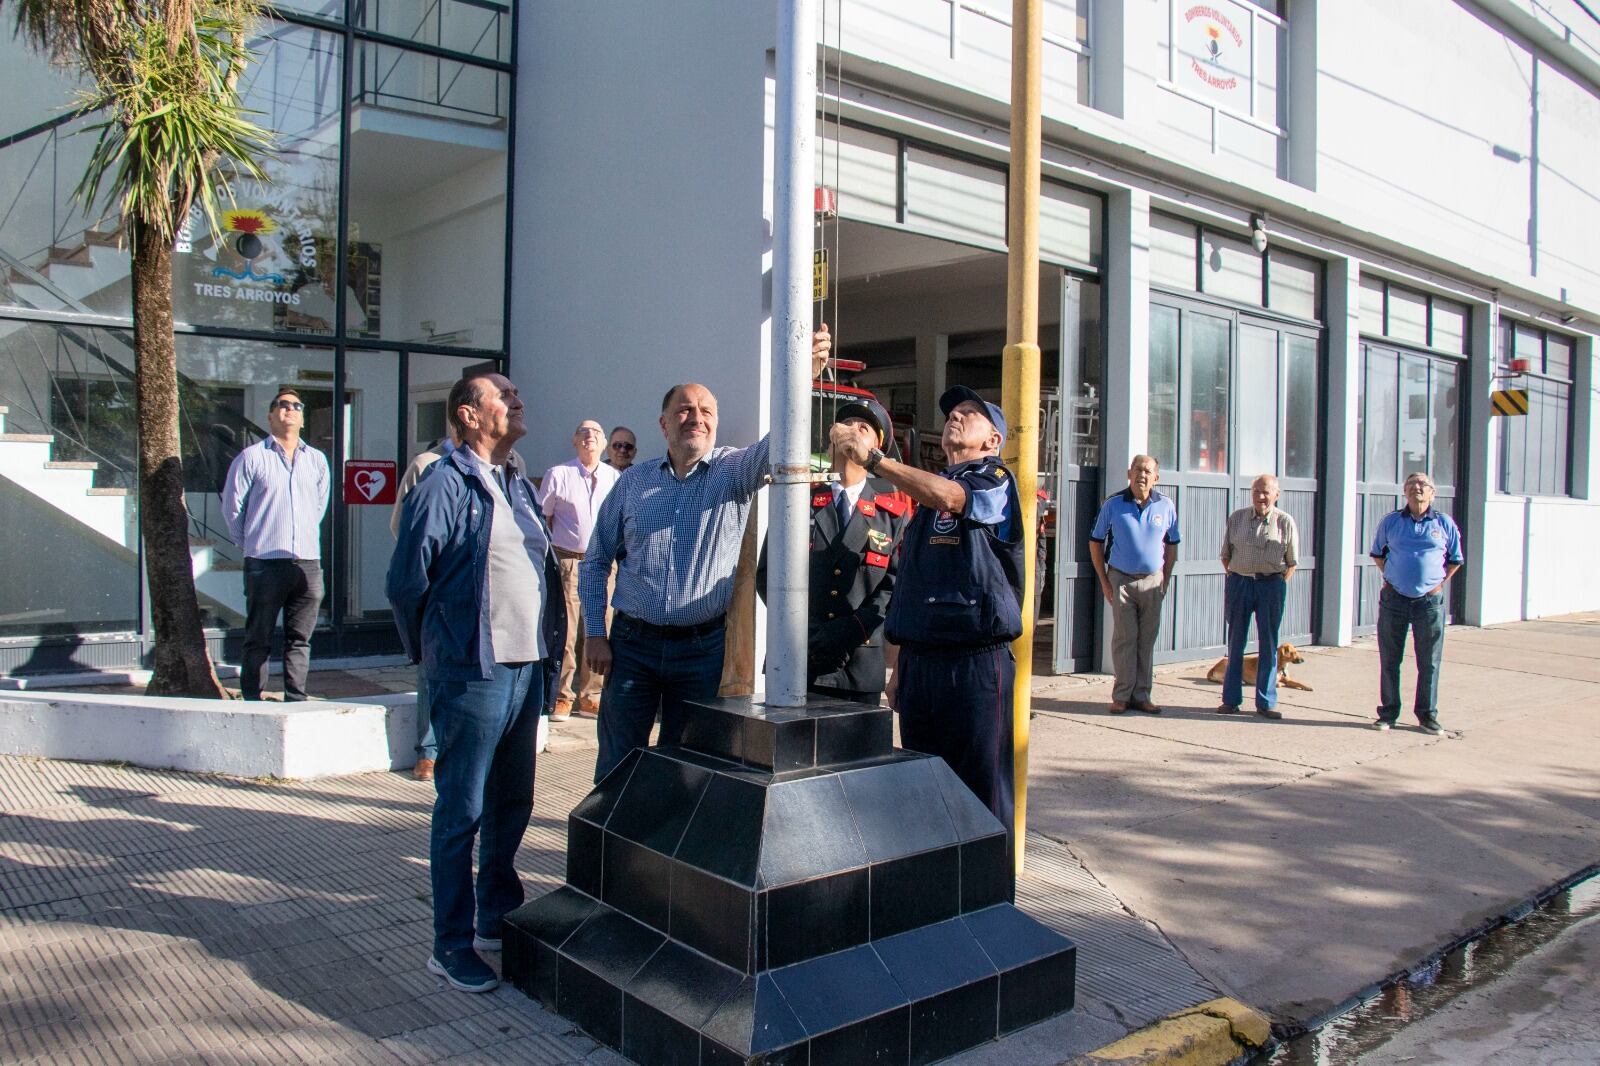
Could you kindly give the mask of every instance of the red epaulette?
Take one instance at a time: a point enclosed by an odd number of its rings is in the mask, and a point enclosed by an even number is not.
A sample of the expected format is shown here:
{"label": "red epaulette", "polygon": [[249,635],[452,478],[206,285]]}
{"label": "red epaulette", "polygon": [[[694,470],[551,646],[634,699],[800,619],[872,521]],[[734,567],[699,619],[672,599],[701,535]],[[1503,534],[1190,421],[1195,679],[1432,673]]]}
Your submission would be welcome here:
{"label": "red epaulette", "polygon": [[908,503],[906,498],[901,493],[897,492],[892,494],[879,494],[873,500],[879,508],[896,517],[902,517],[906,512]]}

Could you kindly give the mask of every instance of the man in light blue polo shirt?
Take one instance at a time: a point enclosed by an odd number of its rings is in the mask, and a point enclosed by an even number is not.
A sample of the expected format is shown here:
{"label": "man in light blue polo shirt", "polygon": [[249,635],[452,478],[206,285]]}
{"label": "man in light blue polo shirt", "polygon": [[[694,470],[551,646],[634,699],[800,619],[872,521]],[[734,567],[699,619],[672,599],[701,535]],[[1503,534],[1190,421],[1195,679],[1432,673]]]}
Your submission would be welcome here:
{"label": "man in light blue polo shirt", "polygon": [[1153,655],[1163,602],[1180,541],[1176,510],[1172,500],[1155,490],[1160,468],[1153,456],[1136,455],[1128,472],[1128,489],[1105,500],[1090,536],[1089,550],[1104,596],[1113,609],[1112,653],[1115,679],[1110,710],[1116,715],[1131,709],[1158,714],[1162,709],[1152,701]]}
{"label": "man in light blue polo shirt", "polygon": [[1374,728],[1388,731],[1397,721],[1401,708],[1399,677],[1407,629],[1411,628],[1418,669],[1414,708],[1421,729],[1436,736],[1445,733],[1437,718],[1437,686],[1443,646],[1446,608],[1443,586],[1464,564],[1459,529],[1449,516],[1431,508],[1436,488],[1427,473],[1410,473],[1403,486],[1408,505],[1385,516],[1379,524],[1370,553],[1383,575],[1378,622],[1380,661],[1380,702]]}

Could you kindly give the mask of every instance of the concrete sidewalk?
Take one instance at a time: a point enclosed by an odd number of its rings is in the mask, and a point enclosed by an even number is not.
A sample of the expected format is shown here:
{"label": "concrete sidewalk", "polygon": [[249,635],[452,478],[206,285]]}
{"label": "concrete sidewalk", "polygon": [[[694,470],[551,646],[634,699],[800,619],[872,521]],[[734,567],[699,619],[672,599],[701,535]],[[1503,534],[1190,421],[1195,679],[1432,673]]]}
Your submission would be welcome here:
{"label": "concrete sidewalk", "polygon": [[[1317,691],[1285,694],[1285,722],[1215,716],[1219,688],[1201,681],[1206,663],[1160,670],[1161,716],[1108,716],[1106,679],[1041,679],[1036,685],[1028,871],[1019,884],[1019,904],[1079,941],[1079,1008],[1070,1015],[955,1060],[1021,1066],[1065,1061],[1181,1010],[1228,993],[1285,1021],[1309,1019],[1600,857],[1600,803],[1593,771],[1600,749],[1600,617],[1449,631],[1442,717],[1452,738],[1368,729],[1377,680],[1374,648],[1314,649],[1295,675]],[[395,773],[310,782],[250,780],[0,757],[0,1062],[614,1062],[618,1059],[510,988],[480,997],[452,992],[422,970],[430,942],[426,833],[432,788]],[[535,818],[519,858],[530,896],[555,885],[563,868],[565,813],[586,792],[593,763],[593,724],[575,720],[555,727],[551,750],[539,760]]]}
{"label": "concrete sidewalk", "polygon": [[[1216,715],[1221,687],[1204,681],[1205,663],[1158,670],[1160,716],[1107,714],[1107,682],[1060,679],[1036,685],[1029,829],[1069,846],[1133,913],[1151,922],[1219,989],[1286,1022],[1309,1022],[1569,875],[1600,861],[1600,616],[1584,615],[1482,629],[1452,628],[1447,637],[1440,709],[1449,737],[1424,735],[1407,712],[1394,732],[1373,731],[1378,662],[1372,640],[1341,649],[1312,649],[1292,674],[1315,691],[1283,693],[1284,721]],[[1407,666],[1402,685],[1409,697],[1414,671]]]}

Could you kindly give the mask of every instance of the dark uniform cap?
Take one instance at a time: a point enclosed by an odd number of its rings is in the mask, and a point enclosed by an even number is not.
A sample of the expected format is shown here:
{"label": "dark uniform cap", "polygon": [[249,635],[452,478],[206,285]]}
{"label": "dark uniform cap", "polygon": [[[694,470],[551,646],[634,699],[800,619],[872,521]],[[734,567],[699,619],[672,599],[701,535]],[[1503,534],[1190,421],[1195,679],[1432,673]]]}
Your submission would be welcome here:
{"label": "dark uniform cap", "polygon": [[881,448],[888,438],[890,420],[885,410],[877,402],[863,398],[845,404],[838,408],[834,414],[835,423],[841,423],[852,417],[858,417],[866,420],[877,429],[878,443]]}
{"label": "dark uniform cap", "polygon": [[986,412],[988,418],[999,433],[1003,444],[1007,436],[1007,425],[1003,414],[999,406],[985,400],[974,390],[965,386],[957,385],[949,388],[940,398],[939,405],[941,412],[946,416],[961,403],[969,400],[980,405]]}

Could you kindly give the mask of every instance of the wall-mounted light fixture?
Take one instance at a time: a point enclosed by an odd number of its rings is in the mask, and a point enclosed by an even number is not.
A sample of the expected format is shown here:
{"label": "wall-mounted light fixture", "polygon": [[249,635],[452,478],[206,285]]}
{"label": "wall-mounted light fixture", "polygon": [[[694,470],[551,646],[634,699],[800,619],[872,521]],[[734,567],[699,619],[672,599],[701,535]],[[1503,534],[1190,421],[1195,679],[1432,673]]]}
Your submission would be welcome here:
{"label": "wall-mounted light fixture", "polygon": [[1251,230],[1251,244],[1257,253],[1264,254],[1268,246],[1268,238],[1266,226],[1266,217],[1264,213],[1252,215],[1250,220]]}

